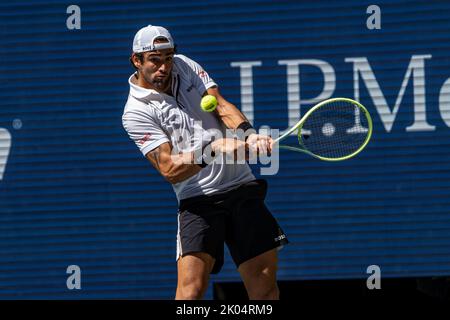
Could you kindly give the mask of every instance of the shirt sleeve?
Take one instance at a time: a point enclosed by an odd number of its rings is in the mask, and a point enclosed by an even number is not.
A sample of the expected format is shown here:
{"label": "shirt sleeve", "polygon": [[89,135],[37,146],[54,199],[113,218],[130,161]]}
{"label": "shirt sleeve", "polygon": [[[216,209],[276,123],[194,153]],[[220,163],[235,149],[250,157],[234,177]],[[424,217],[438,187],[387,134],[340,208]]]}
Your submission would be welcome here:
{"label": "shirt sleeve", "polygon": [[160,125],[155,116],[146,111],[135,109],[137,110],[129,110],[125,111],[122,117],[123,128],[126,130],[130,138],[133,140],[144,156],[149,152],[156,148],[163,143],[171,141]]}
{"label": "shirt sleeve", "polygon": [[176,55],[184,61],[189,68],[190,78],[191,82],[196,88],[200,95],[203,95],[206,90],[212,87],[217,85],[207,72],[203,69],[201,65],[189,58],[183,55]]}

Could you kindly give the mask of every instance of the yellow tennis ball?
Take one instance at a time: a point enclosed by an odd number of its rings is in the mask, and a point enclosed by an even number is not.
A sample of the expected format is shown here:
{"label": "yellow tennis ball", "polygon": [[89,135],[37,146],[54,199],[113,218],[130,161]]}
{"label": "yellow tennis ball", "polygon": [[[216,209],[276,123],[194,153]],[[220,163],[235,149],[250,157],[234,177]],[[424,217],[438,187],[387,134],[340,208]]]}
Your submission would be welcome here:
{"label": "yellow tennis ball", "polygon": [[206,95],[201,99],[201,103],[200,103],[202,110],[206,112],[210,112],[214,111],[217,106],[218,103],[216,97],[212,95]]}

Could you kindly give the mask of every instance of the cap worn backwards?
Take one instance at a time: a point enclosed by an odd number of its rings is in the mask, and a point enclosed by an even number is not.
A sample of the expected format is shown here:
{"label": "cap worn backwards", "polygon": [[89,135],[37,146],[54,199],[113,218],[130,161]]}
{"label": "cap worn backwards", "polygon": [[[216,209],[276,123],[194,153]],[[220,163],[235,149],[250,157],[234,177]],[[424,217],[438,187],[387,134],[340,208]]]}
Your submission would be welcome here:
{"label": "cap worn backwards", "polygon": [[[168,30],[162,27],[158,26],[149,25],[140,29],[136,34],[133,41],[133,52],[138,53],[163,49],[167,49],[175,47],[173,39],[170,34]],[[153,42],[158,38],[163,38],[167,40],[167,42],[157,43]]]}

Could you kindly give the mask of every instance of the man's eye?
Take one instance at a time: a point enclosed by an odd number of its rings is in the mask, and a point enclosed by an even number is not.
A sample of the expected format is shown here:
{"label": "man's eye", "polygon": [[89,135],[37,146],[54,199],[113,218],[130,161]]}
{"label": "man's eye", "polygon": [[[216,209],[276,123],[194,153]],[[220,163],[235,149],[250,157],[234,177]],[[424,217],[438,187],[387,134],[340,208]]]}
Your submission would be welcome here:
{"label": "man's eye", "polygon": [[166,61],[169,62],[171,62],[173,59],[173,57],[167,57]]}
{"label": "man's eye", "polygon": [[157,58],[152,58],[148,59],[154,64],[156,64],[160,63],[161,59]]}

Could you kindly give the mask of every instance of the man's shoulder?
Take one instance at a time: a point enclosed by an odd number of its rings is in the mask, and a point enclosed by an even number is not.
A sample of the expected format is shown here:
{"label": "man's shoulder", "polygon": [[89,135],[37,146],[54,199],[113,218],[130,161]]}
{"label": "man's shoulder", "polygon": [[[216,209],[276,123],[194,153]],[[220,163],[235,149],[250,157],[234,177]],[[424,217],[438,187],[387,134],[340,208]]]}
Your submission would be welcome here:
{"label": "man's shoulder", "polygon": [[180,54],[176,54],[175,56],[174,54],[174,63],[178,70],[180,70],[184,72],[191,72],[194,70],[197,63],[195,61],[188,57],[184,55]]}
{"label": "man's shoulder", "polygon": [[155,115],[156,112],[157,114],[158,107],[161,103],[159,101],[155,100],[149,100],[144,101],[144,99],[140,99],[135,97],[130,94],[128,97],[127,101],[125,104],[123,114],[124,115],[131,113],[138,113],[144,115],[151,115],[149,116]]}
{"label": "man's shoulder", "polygon": [[175,63],[181,63],[179,62],[183,63],[187,63],[192,61],[194,61],[185,55],[181,54],[175,54],[174,57]]}
{"label": "man's shoulder", "polygon": [[152,110],[156,109],[157,110],[161,109],[163,105],[165,105],[166,100],[163,95],[156,92],[151,92],[147,94],[139,94],[141,93],[134,94],[130,90],[125,106],[124,110],[131,109],[137,109]]}

